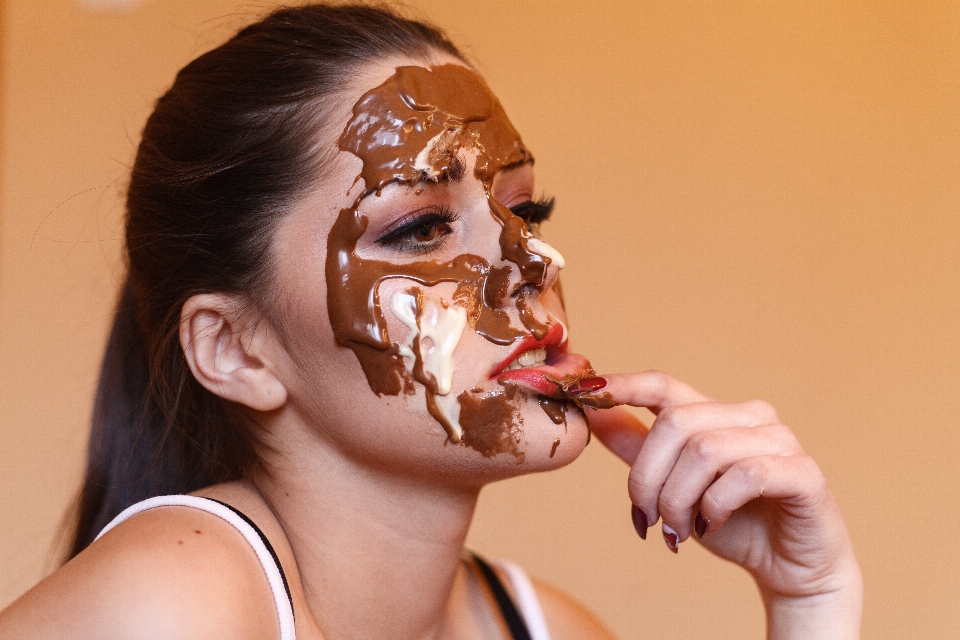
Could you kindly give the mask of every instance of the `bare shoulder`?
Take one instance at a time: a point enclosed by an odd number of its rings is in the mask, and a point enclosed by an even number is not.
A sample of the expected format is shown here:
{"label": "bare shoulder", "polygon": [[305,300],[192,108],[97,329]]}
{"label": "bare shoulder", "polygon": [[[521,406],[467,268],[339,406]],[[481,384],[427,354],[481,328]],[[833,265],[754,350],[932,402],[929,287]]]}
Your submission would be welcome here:
{"label": "bare shoulder", "polygon": [[149,510],[126,520],[0,613],[0,638],[123,638],[144,639],[271,638],[280,637],[275,606],[266,577],[252,548],[232,526],[215,516],[193,508],[169,506]]}
{"label": "bare shoulder", "polygon": [[568,594],[545,582],[531,578],[536,593],[543,611],[552,640],[615,640],[613,633],[591,612],[582,604]]}

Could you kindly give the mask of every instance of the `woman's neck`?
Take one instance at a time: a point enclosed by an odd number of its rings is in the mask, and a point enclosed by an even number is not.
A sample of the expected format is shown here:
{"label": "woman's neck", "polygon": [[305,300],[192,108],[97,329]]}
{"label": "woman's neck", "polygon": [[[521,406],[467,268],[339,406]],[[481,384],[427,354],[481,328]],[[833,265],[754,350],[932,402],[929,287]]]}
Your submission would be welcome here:
{"label": "woman's neck", "polygon": [[273,473],[256,478],[255,485],[284,532],[294,558],[307,607],[328,640],[377,637],[415,639],[438,637],[448,621],[454,595],[454,585],[465,540],[480,489],[446,487],[390,471],[370,468],[331,447],[316,443],[276,457]]}

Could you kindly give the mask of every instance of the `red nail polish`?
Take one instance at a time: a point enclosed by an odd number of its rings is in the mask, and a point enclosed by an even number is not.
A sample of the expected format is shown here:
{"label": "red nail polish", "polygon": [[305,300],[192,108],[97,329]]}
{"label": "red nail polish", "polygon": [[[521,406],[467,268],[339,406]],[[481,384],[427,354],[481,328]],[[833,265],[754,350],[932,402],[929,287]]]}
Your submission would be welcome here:
{"label": "red nail polish", "polygon": [[665,542],[668,547],[674,554],[678,554],[679,538],[677,533],[667,525],[663,523],[663,530],[662,534]]}
{"label": "red nail polish", "polygon": [[695,530],[698,538],[702,538],[706,532],[709,524],[703,515],[702,512],[698,512],[695,521]]}
{"label": "red nail polish", "polygon": [[594,392],[604,388],[607,384],[607,380],[602,377],[589,377],[582,379],[567,389],[568,392],[575,393]]}
{"label": "red nail polish", "polygon": [[648,519],[644,511],[635,505],[632,505],[631,514],[634,527],[640,538],[645,540],[646,538],[648,526]]}

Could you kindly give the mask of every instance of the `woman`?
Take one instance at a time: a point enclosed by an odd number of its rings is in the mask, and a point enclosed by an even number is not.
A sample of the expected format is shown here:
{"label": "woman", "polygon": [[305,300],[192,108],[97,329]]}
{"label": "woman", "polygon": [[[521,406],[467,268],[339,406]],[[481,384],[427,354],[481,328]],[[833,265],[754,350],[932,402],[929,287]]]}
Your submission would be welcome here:
{"label": "woman", "polygon": [[[693,535],[715,553],[747,567],[762,589],[772,637],[855,637],[859,627],[861,580],[842,518],[817,466],[764,403],[722,404],[658,372],[596,376],[585,359],[569,351],[557,278],[563,257],[536,235],[553,203],[533,198],[533,157],[492,93],[441,33],[378,8],[319,5],[278,11],[184,68],[147,123],[130,181],[127,227],[128,273],[106,354],[96,403],[89,464],[71,560],[0,615],[0,637],[469,638],[607,638],[610,634],[574,601],[506,564],[493,568],[462,550],[480,487],[495,480],[562,466],[578,456],[592,431],[629,464],[634,523],[641,537],[659,520],[671,549]],[[659,416],[649,431],[617,407],[622,404],[648,407]]]}

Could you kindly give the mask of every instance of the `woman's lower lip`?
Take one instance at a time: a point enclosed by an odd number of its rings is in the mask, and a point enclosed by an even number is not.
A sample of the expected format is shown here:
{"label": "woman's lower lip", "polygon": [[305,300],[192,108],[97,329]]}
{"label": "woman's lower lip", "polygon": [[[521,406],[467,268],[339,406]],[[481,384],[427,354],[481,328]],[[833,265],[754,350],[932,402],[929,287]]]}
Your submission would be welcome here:
{"label": "woman's lower lip", "polygon": [[592,373],[590,364],[585,357],[578,354],[568,353],[562,353],[550,364],[533,367],[525,367],[502,372],[496,378],[498,382],[507,381],[527,387],[542,395],[558,397],[562,394],[559,385],[565,385],[565,381],[573,382]]}
{"label": "woman's lower lip", "polygon": [[517,357],[524,352],[541,348],[547,349],[548,357],[554,352],[565,351],[567,347],[566,336],[566,330],[561,322],[555,320],[549,327],[547,335],[542,340],[536,340],[533,336],[529,336],[515,345],[510,355],[496,366],[490,376],[491,379],[498,378]]}

